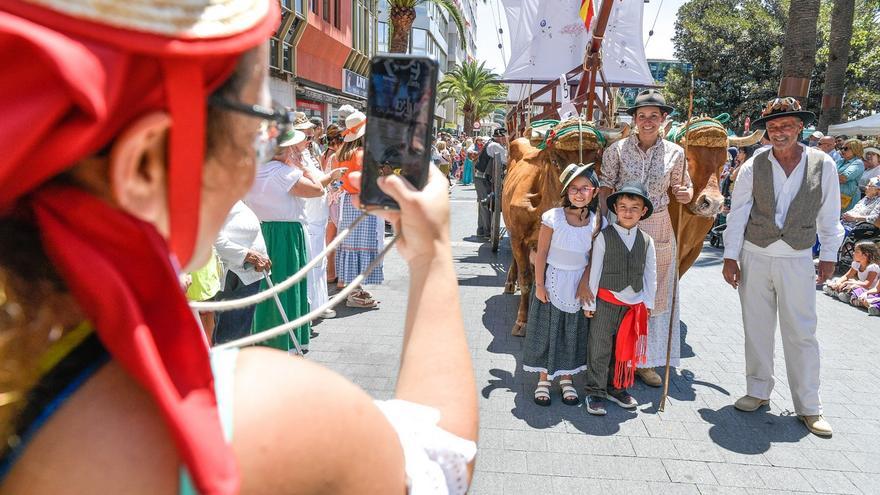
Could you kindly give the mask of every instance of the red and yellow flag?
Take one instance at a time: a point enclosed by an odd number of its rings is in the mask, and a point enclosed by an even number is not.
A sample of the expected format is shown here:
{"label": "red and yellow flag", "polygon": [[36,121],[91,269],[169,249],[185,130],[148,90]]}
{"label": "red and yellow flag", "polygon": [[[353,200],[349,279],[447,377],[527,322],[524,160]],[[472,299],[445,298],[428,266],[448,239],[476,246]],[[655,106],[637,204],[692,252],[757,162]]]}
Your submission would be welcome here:
{"label": "red and yellow flag", "polygon": [[593,0],[581,0],[581,4],[579,14],[580,18],[582,19],[588,32],[590,30],[591,24],[594,14]]}

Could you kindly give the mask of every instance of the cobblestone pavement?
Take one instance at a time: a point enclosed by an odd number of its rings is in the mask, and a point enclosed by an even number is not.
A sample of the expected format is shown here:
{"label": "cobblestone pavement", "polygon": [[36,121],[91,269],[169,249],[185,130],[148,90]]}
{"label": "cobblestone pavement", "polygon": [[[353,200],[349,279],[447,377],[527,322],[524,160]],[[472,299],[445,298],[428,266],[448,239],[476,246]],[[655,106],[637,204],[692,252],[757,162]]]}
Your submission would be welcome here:
{"label": "cobblestone pavement", "polygon": [[[731,403],[745,391],[743,342],[739,303],[735,291],[725,285],[720,275],[721,251],[708,246],[682,281],[682,368],[673,374],[666,412],[657,412],[660,391],[640,384],[631,391],[641,404],[636,412],[627,412],[610,404],[607,417],[590,417],[583,408],[563,405],[556,385],[553,391],[553,405],[546,409],[531,402],[537,375],[520,371],[521,338],[510,336],[519,296],[501,294],[511,250],[505,244],[497,255],[471,235],[477,222],[473,186],[457,186],[452,197],[452,237],[465,321],[480,395],[480,447],[475,478],[470,493],[479,495],[500,494],[640,493],[649,494],[880,493],[880,413],[875,359],[880,355],[880,319],[818,293],[819,335],[822,353],[822,394],[826,414],[835,430],[833,438],[823,439],[809,434],[793,414],[779,339],[776,348],[777,385],[769,409],[749,414],[736,411]],[[394,253],[385,263],[386,282],[373,292],[381,302],[380,309],[366,311],[340,307],[337,318],[319,323],[309,356],[355,381],[377,398],[392,397],[404,320],[407,280],[403,261]]]}

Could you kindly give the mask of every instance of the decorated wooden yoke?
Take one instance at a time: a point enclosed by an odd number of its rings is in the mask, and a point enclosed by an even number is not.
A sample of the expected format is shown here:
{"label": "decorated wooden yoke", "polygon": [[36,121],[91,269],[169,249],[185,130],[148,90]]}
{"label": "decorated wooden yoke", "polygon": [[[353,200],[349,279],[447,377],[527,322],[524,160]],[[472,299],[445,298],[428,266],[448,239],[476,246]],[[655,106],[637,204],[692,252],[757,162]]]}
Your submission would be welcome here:
{"label": "decorated wooden yoke", "polygon": [[742,137],[729,134],[724,124],[730,120],[730,115],[725,112],[713,118],[707,116],[695,117],[684,123],[678,123],[674,122],[667,126],[666,139],[682,146],[688,145],[714,148],[741,147],[748,146],[759,142],[764,133],[764,130],[757,130],[750,135]]}

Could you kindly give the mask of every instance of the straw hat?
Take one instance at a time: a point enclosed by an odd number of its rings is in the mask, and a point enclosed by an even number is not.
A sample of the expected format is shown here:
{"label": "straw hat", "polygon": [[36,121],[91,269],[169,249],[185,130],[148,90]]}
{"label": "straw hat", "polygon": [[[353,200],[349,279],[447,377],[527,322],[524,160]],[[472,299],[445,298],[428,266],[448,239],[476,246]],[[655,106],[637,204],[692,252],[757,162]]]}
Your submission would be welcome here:
{"label": "straw hat", "polygon": [[310,120],[304,112],[295,112],[294,117],[293,128],[297,130],[301,130],[312,129],[316,127]]}
{"label": "straw hat", "polygon": [[172,2],[153,0],[125,1],[113,0],[30,0],[30,2],[67,15],[125,29],[161,35],[169,37],[190,39],[219,38],[241,33],[251,28],[265,18],[269,10],[269,3],[264,0],[179,0]]}
{"label": "straw hat", "polygon": [[365,131],[366,115],[360,111],[356,111],[345,118],[345,126],[346,128],[343,132],[344,138],[344,142],[352,142],[364,136]]}
{"label": "straw hat", "polygon": [[589,180],[595,188],[599,186],[599,181],[597,176],[593,167],[593,163],[586,164],[576,163],[570,163],[563,171],[560,175],[560,180],[562,184],[561,195],[564,196],[567,194],[567,188],[575,178],[583,176]]}

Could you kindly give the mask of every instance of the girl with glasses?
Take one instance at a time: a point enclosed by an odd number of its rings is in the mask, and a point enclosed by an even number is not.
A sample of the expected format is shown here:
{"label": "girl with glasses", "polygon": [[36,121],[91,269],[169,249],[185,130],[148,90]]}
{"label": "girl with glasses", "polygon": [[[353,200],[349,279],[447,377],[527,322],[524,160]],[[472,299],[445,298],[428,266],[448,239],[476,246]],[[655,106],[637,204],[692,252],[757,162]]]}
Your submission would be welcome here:
{"label": "girl with glasses", "polygon": [[558,376],[564,404],[576,406],[579,402],[577,391],[572,384],[572,375],[586,371],[588,321],[581,310],[586,298],[586,278],[592,243],[601,227],[602,218],[597,211],[597,190],[599,182],[592,165],[569,164],[560,176],[562,187],[561,206],[544,212],[539,233],[535,261],[535,284],[529,309],[527,330],[523,350],[523,370],[540,374],[534,396],[534,403],[545,407],[551,404],[550,391],[551,381]]}

